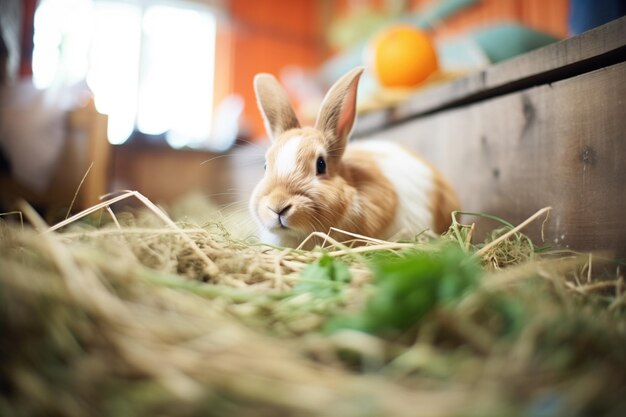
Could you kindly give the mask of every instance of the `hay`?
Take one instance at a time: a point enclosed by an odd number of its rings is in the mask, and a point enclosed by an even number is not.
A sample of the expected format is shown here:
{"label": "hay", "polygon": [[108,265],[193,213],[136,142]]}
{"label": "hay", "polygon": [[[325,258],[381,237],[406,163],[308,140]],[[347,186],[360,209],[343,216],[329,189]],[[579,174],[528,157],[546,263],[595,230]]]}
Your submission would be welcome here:
{"label": "hay", "polygon": [[[218,221],[200,225],[187,221],[176,222],[137,192],[127,192],[49,229],[26,205],[22,211],[35,229],[0,225],[0,387],[0,416],[169,415],[308,416],[617,415],[624,406],[626,375],[626,293],[622,276],[598,256],[569,254],[556,257],[537,254],[534,245],[512,225],[496,234],[497,243],[471,244],[472,226],[455,223],[443,238],[418,237],[415,242],[386,242],[353,235],[359,246],[336,242],[344,232],[336,230],[319,236],[326,247],[308,251],[269,247],[246,236],[237,241]],[[150,210],[146,214],[113,213],[109,205],[129,198],[138,198]],[[112,217],[105,227],[92,227],[85,216],[104,211]],[[602,268],[610,272],[606,279],[590,281],[592,266],[597,275]]]}

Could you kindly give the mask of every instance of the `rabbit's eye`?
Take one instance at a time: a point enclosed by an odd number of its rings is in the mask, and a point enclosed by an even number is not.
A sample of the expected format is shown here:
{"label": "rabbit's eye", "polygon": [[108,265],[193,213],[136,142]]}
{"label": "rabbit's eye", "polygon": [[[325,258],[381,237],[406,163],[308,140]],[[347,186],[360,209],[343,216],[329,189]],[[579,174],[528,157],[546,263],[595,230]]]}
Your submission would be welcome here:
{"label": "rabbit's eye", "polygon": [[264,170],[268,169],[267,168],[267,162],[265,162],[264,165]]}
{"label": "rabbit's eye", "polygon": [[326,163],[323,157],[318,157],[316,164],[317,175],[320,175],[325,173],[326,171]]}

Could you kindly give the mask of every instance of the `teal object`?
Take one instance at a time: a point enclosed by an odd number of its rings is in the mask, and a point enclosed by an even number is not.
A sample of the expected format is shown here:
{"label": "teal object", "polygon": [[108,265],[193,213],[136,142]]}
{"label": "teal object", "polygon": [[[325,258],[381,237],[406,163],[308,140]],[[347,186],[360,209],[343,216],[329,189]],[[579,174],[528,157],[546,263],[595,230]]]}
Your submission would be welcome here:
{"label": "teal object", "polygon": [[558,41],[559,39],[546,33],[540,32],[524,26],[516,24],[499,24],[475,32],[469,35],[480,47],[491,63],[497,63]]}

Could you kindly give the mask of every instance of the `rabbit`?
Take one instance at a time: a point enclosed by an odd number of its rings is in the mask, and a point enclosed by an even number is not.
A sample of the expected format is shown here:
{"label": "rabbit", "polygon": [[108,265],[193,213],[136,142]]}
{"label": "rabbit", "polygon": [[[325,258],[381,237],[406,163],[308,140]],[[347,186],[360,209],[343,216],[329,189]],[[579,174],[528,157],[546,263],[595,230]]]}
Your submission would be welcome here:
{"label": "rabbit", "polygon": [[270,244],[287,247],[296,247],[313,232],[329,232],[331,227],[377,239],[412,238],[427,229],[440,233],[448,229],[451,221],[451,212],[458,209],[459,203],[456,193],[440,172],[400,145],[385,140],[361,140],[347,144],[355,121],[357,88],[364,67],[357,67],[346,74],[333,85],[325,96],[313,127],[301,127],[285,91],[272,75],[263,73],[255,75],[254,85],[257,101],[271,144],[266,153],[265,174],[251,194],[250,210],[261,229],[261,240]]}

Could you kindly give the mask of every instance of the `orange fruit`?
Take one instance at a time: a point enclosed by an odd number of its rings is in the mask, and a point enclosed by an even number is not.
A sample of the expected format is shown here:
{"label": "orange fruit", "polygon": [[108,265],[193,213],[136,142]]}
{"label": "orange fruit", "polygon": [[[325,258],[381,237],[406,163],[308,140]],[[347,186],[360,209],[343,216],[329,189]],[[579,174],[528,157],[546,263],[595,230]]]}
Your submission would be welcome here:
{"label": "orange fruit", "polygon": [[438,70],[438,61],[435,48],[429,36],[424,32],[414,27],[397,25],[386,29],[381,32],[371,41],[369,54],[370,64],[376,77],[381,85],[387,87],[414,87]]}

